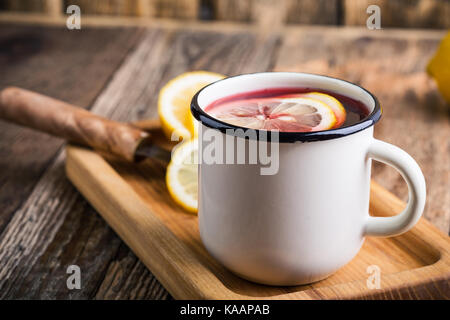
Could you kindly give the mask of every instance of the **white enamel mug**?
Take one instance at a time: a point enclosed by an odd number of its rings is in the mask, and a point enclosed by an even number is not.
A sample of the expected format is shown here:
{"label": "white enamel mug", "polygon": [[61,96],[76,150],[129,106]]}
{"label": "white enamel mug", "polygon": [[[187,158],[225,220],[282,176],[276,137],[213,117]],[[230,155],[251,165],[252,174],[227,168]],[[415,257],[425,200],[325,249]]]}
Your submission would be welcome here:
{"label": "white enamel mug", "polygon": [[[426,189],[424,177],[417,163],[405,152],[397,147],[373,138],[373,125],[380,119],[381,109],[377,100],[370,92],[354,84],[338,79],[312,74],[280,72],[269,72],[241,75],[220,80],[200,90],[192,100],[191,110],[196,119],[201,123],[201,131],[213,130],[225,140],[230,133],[225,130],[240,128],[215,119],[205,112],[204,108],[214,101],[232,95],[269,88],[287,88],[292,87],[315,88],[333,92],[361,101],[370,109],[370,115],[354,125],[326,131],[305,133],[279,132],[279,164],[277,174],[262,176],[259,164],[224,164],[203,162],[199,164],[199,225],[202,242],[210,254],[232,272],[248,280],[269,285],[298,285],[314,282],[328,277],[351,260],[358,252],[366,236],[376,236],[387,237],[402,234],[414,226],[422,214],[425,205]],[[409,200],[406,209],[398,215],[391,217],[373,217],[369,215],[369,203],[371,158],[393,166],[401,173],[409,188]],[[199,134],[200,151],[211,142]]]}

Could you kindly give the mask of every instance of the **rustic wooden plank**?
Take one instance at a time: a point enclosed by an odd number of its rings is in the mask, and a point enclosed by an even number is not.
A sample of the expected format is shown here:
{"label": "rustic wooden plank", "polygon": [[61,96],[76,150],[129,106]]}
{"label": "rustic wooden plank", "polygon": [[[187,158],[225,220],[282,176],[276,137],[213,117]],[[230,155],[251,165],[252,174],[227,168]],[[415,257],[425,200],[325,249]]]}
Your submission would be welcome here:
{"label": "rustic wooden plank", "polygon": [[49,12],[49,7],[54,17],[61,14],[61,3],[64,8],[71,4],[77,4],[82,8],[82,12],[91,15],[136,16],[194,20],[198,19],[246,22],[255,22],[260,25],[271,26],[277,26],[285,23],[292,24],[316,24],[337,25],[341,24],[365,26],[368,15],[365,11],[369,5],[375,4],[380,6],[382,15],[382,27],[437,28],[444,29],[450,27],[450,0],[419,0],[415,1],[403,0],[250,0],[243,1],[237,0],[131,0],[127,1],[115,0],[0,0],[0,10],[32,12]]}
{"label": "rustic wooden plank", "polygon": [[[105,298],[126,297],[142,298],[149,297],[165,298],[166,294],[150,279],[146,280],[151,288],[135,291],[132,284],[125,281],[121,291],[117,292],[117,270],[133,270],[127,277],[140,279],[151,276],[143,267],[129,268],[130,259],[115,260],[120,243],[115,235],[112,239],[110,228],[87,208],[84,201],[80,201],[77,194],[61,172],[64,156],[60,154],[36,185],[26,204],[19,208],[8,226],[0,236],[0,248],[8,248],[0,256],[1,273],[7,277],[0,276],[0,296],[11,298],[25,296],[31,298],[45,297],[50,298],[88,298],[96,296]],[[155,94],[168,79],[184,71],[196,69],[202,69],[231,74],[247,71],[267,70],[273,63],[273,53],[278,41],[278,36],[265,37],[256,36],[246,32],[231,32],[227,33],[182,31],[176,32],[148,31],[141,44],[124,63],[114,76],[112,81],[95,103],[92,110],[97,113],[118,120],[130,120],[156,116],[155,108],[157,95]],[[85,274],[87,283],[83,290],[68,291],[65,284],[65,270],[69,264],[77,264]],[[22,253],[21,248],[27,248],[26,254]],[[90,231],[82,230],[85,224]],[[71,230],[70,226],[79,226]],[[114,262],[109,267],[109,260]]]}
{"label": "rustic wooden plank", "polygon": [[198,18],[199,12],[199,0],[132,0],[128,1],[116,0],[63,0],[66,6],[73,4],[80,6],[82,13],[93,15],[135,16],[170,18],[185,20],[185,19],[194,20]]}
{"label": "rustic wooden plank", "polygon": [[[62,28],[4,26],[0,27],[0,40],[1,44],[0,63],[2,71],[0,86],[15,85],[34,90],[63,99],[82,106],[89,106],[139,37],[136,29],[125,29],[116,28],[101,30],[84,29],[82,34],[74,34]],[[61,140],[2,122],[0,140],[1,149],[0,173],[1,189],[0,196],[1,209],[0,222],[1,238],[8,238],[7,223],[11,221],[8,230],[15,230],[14,223],[21,212],[29,215],[29,223],[33,224],[34,217],[40,217],[43,208],[35,207],[32,196],[24,205],[24,201],[29,196],[37,182],[48,166],[62,144]],[[61,171],[59,175],[61,180],[38,191],[58,199],[55,201],[64,205],[73,200],[76,193],[65,180]],[[26,285],[14,287],[17,292],[23,291],[17,296],[36,295],[38,291],[29,291],[26,271],[21,280]],[[27,252],[22,259],[37,259],[45,248],[39,247],[33,252]],[[12,284],[14,278],[8,279],[3,278],[1,287],[5,289],[2,293],[8,294],[7,287]],[[62,184],[69,187],[62,188],[56,196],[49,191],[53,187],[57,189]],[[43,227],[44,246],[53,235],[45,232],[45,227]],[[32,248],[15,243],[14,250],[27,250]],[[34,264],[26,262],[22,267],[28,270]],[[42,267],[42,279],[48,279]],[[5,264],[10,262],[7,258],[0,263]],[[40,205],[50,209],[51,207],[41,203]],[[34,234],[39,238],[40,231]],[[60,222],[51,227],[60,226]],[[5,246],[0,246],[3,250],[7,250]],[[56,219],[59,213],[55,213]]]}
{"label": "rustic wooden plank", "polygon": [[[136,41],[136,28],[127,30],[116,28],[105,30],[84,29],[82,34],[71,32],[64,28],[8,26],[2,25],[0,29],[0,88],[10,85],[18,86],[59,98],[84,107],[88,106],[109,79],[114,70],[120,63],[125,55]],[[1,121],[0,132],[0,190],[0,201],[2,208],[0,215],[0,231],[4,229],[12,214],[30,193],[34,185],[62,144],[61,140],[7,123]]]}
{"label": "rustic wooden plank", "polygon": [[4,10],[16,11],[33,12],[44,12],[45,8],[45,0],[1,0],[0,3],[0,8]]}
{"label": "rustic wooden plank", "polygon": [[257,0],[252,2],[251,19],[252,23],[256,24],[261,28],[265,28],[269,30],[273,30],[280,27],[284,25],[286,21],[287,13],[290,8],[289,7],[290,0]]}
{"label": "rustic wooden plank", "polygon": [[120,0],[64,0],[64,7],[71,5],[77,5],[80,7],[82,14],[108,15],[112,15],[129,16],[136,15],[137,5],[137,0],[124,1]]}
{"label": "rustic wooden plank", "polygon": [[[3,275],[15,269],[8,268],[12,262],[14,267],[22,270],[10,277],[0,277],[0,285],[2,294],[9,297],[24,294],[29,297],[39,297],[41,293],[49,296],[58,297],[63,293],[67,297],[87,297],[95,295],[95,290],[99,287],[97,282],[103,279],[103,272],[107,270],[108,262],[115,254],[120,243],[105,223],[96,216],[92,211],[84,218],[79,214],[80,210],[72,206],[74,204],[79,205],[75,199],[79,199],[77,193],[65,178],[63,171],[58,171],[63,167],[64,158],[62,152],[37,184],[26,204],[17,211],[7,228],[0,236],[0,245],[4,250],[0,260],[0,264],[4,264]],[[65,286],[65,281],[59,281],[57,285],[51,285],[56,281],[66,277],[65,270],[72,260],[81,267],[86,278],[86,285],[83,291],[69,292]],[[92,224],[94,220],[100,221],[99,230],[92,234],[88,233],[73,239],[75,243],[70,243],[70,239],[77,233],[77,229],[67,228],[83,221],[82,226]],[[30,220],[28,215],[36,215],[38,211],[41,219],[49,216],[59,220],[50,224],[52,235],[37,221]],[[15,227],[23,223],[29,224],[26,234],[30,234],[33,229],[37,242],[29,243],[30,239],[24,234],[19,236]],[[22,264],[10,257],[17,255],[17,250],[27,247],[29,251],[27,255],[20,255],[22,259],[32,259]],[[60,277],[51,278],[52,265],[47,263],[53,259],[58,262],[56,272]],[[64,226],[67,211],[75,214],[75,221],[67,221],[68,225],[59,230],[59,226]],[[62,205],[44,210],[47,202],[52,200]],[[57,259],[65,251],[67,264]],[[44,257],[43,265],[34,263],[38,257]],[[50,245],[52,240],[57,237],[64,239]],[[28,290],[30,280],[36,289]],[[112,235],[116,243],[108,243]],[[66,241],[71,245],[65,249]],[[110,109],[114,106],[104,106]],[[45,229],[41,234],[40,229]],[[10,252],[5,248],[11,248]],[[42,289],[43,285],[47,290]],[[62,212],[62,216],[57,214]],[[22,245],[22,241],[27,243]],[[46,248],[50,252],[45,252]],[[46,288],[48,284],[51,288]],[[85,203],[81,207],[85,207]]]}
{"label": "rustic wooden plank", "polygon": [[44,5],[44,9],[47,14],[54,17],[57,17],[61,15],[66,11],[64,10],[63,9],[63,0],[45,0]]}
{"label": "rustic wooden plank", "polygon": [[443,29],[450,28],[450,0],[418,0],[414,1],[404,0],[344,0],[343,3],[344,16],[346,25],[360,25],[365,26],[368,15],[365,11],[369,5],[378,5],[381,10],[381,28],[393,27],[402,28],[406,27],[411,28],[438,28]]}
{"label": "rustic wooden plank", "polygon": [[361,295],[356,297],[357,299],[376,300],[395,300],[399,299],[412,300],[450,300],[450,282],[448,278],[439,279],[439,278],[430,283],[420,284],[415,286],[411,288],[407,287],[394,290],[390,290],[387,292],[380,293],[376,293],[373,295]]}
{"label": "rustic wooden plank", "polygon": [[246,22],[252,22],[262,26],[273,27],[281,26],[286,23],[291,24],[338,24],[340,21],[340,0],[251,0],[247,1],[231,0],[215,0],[212,4],[215,11],[215,18],[219,20]]}
{"label": "rustic wooden plank", "polygon": [[67,277],[66,270],[69,265],[75,264],[81,267],[84,291],[95,291],[99,280],[107,267],[107,263],[115,254],[115,250],[102,249],[120,246],[120,241],[115,236],[94,213],[82,199],[63,176],[63,169],[64,155],[61,151],[56,159],[43,176],[24,205],[17,211],[5,230],[0,237],[0,263],[2,270],[0,276],[0,295],[1,299],[19,298],[30,299],[45,298],[49,299],[62,298],[78,298],[83,297],[79,290],[69,291],[65,285]]}
{"label": "rustic wooden plank", "polygon": [[252,15],[252,1],[230,0],[215,0],[214,2],[215,18],[219,20],[235,21],[244,22],[250,22]]}
{"label": "rustic wooden plank", "polygon": [[340,23],[340,0],[289,0],[288,4],[286,22],[292,24],[307,24],[330,25],[336,25]]}
{"label": "rustic wooden plank", "polygon": [[[427,202],[425,216],[445,233],[449,233],[450,219],[450,181],[446,164],[450,163],[449,140],[445,138],[450,136],[450,126],[446,105],[436,88],[435,83],[425,73],[426,64],[436,49],[444,33],[421,33],[391,33],[384,31],[343,30],[333,29],[323,32],[319,29],[307,29],[284,33],[284,39],[275,68],[277,70],[310,72],[339,77],[359,84],[373,92],[380,100],[384,113],[381,121],[375,126],[375,137],[394,144],[407,151],[421,166],[427,181]],[[393,169],[375,162],[372,176],[384,186],[400,196],[403,200],[407,200],[407,188],[401,176]]]}
{"label": "rustic wooden plank", "polygon": [[100,286],[94,299],[117,299],[124,300],[137,299],[164,300],[170,298],[169,294],[151,273],[130,250],[125,244],[122,243],[116,256],[111,264],[110,264],[105,277]]}
{"label": "rustic wooden plank", "polygon": [[167,18],[186,19],[194,20],[198,18],[199,14],[199,0],[151,0],[151,3],[155,9],[157,17]]}
{"label": "rustic wooden plank", "polygon": [[142,17],[151,17],[156,15],[155,13],[155,9],[151,2],[148,0],[137,0],[136,5],[136,15]]}
{"label": "rustic wooden plank", "polygon": [[[5,230],[0,236],[0,247],[5,249],[0,258],[0,264],[4,265],[3,274],[7,274],[16,268],[22,271],[6,278],[0,276],[0,291],[4,297],[20,297],[24,294],[30,298],[37,298],[43,294],[54,298],[63,296],[74,298],[85,298],[94,296],[99,285],[98,281],[102,280],[110,259],[114,256],[121,241],[116,237],[105,223],[89,209],[85,217],[79,214],[80,210],[72,204],[79,206],[77,199],[78,194],[66,179],[63,171],[59,171],[63,166],[64,158],[61,151],[59,155],[36,185],[26,204],[17,211]],[[65,270],[73,262],[81,267],[86,278],[86,284],[83,291],[70,292],[66,287],[64,281],[54,282],[66,278]],[[47,215],[59,220],[50,224],[51,233],[37,221],[30,219],[28,215],[36,215],[38,211],[41,219],[48,218]],[[69,228],[74,225],[96,225],[98,221],[97,231],[92,233],[88,232],[76,237],[78,230]],[[29,259],[25,264],[10,258],[17,255],[20,250],[25,247],[29,250],[27,255],[20,254],[22,260]],[[25,234],[17,234],[16,225],[27,224]],[[67,212],[75,214],[74,221],[65,220]],[[56,202],[61,205],[46,209],[48,201]],[[33,233],[36,238],[33,243],[29,243],[30,239],[27,235]],[[59,260],[62,251],[66,255],[63,260]],[[35,264],[38,258],[43,260],[43,266],[39,263]],[[97,109],[93,110],[101,114],[107,111]],[[28,290],[31,282],[35,290]],[[85,203],[81,200],[81,208],[86,207]],[[51,243],[54,238],[63,240]],[[105,105],[106,110],[115,107]],[[115,238],[115,244],[107,239]],[[149,46],[154,42],[149,38]],[[56,265],[56,271],[52,272],[54,265]],[[56,261],[53,265],[47,261]],[[128,109],[127,104],[121,108]],[[56,273],[59,277],[51,277]],[[43,229],[42,234],[38,229]]]}

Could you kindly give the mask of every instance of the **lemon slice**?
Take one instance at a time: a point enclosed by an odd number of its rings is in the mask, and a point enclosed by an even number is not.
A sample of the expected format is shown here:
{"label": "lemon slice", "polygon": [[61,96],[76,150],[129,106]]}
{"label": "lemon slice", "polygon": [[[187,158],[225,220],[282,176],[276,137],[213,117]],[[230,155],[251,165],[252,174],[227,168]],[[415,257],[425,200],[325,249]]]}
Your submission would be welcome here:
{"label": "lemon slice", "polygon": [[166,184],[170,194],[175,201],[177,203],[186,210],[193,213],[197,212],[198,204],[198,144],[197,140],[192,140],[185,142],[173,152],[171,161],[167,167],[166,176]]}
{"label": "lemon slice", "polygon": [[315,99],[320,101],[328,105],[333,111],[335,115],[336,119],[336,123],[332,128],[337,128],[341,127],[344,123],[346,119],[346,111],[344,107],[341,102],[334,97],[330,95],[324,93],[318,92],[307,92],[309,93],[291,94],[281,96],[284,98],[289,98],[302,97]]}
{"label": "lemon slice", "polygon": [[195,121],[190,111],[190,103],[195,93],[205,86],[211,83],[224,78],[224,76],[216,73],[201,71],[195,71],[182,74],[168,82],[160,91],[158,102],[158,112],[161,122],[162,128],[165,134],[169,139],[177,141],[179,138],[190,139],[195,133]]}
{"label": "lemon slice", "polygon": [[238,100],[215,106],[207,111],[210,115],[220,120],[237,126],[254,129],[273,130],[288,132],[306,132],[327,130],[333,128],[336,123],[336,117],[331,107],[319,100],[304,97],[300,98],[276,98],[261,98]]}
{"label": "lemon slice", "polygon": [[303,97],[315,99],[320,101],[324,103],[330,107],[333,111],[336,118],[336,124],[332,127],[334,128],[338,128],[345,122],[346,116],[346,111],[343,105],[334,97],[330,95],[318,92],[312,92],[304,94],[303,93]]}

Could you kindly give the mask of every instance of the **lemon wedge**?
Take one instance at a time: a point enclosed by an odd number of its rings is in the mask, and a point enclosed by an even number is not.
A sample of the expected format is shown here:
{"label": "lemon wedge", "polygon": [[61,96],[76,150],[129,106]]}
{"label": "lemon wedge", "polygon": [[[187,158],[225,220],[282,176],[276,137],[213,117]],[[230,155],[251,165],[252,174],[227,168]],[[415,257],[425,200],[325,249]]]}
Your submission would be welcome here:
{"label": "lemon wedge", "polygon": [[333,111],[336,118],[336,122],[333,128],[337,128],[341,127],[344,123],[346,119],[346,111],[344,107],[341,102],[340,102],[334,97],[330,95],[324,93],[318,92],[311,92],[307,93],[290,94],[282,96],[284,98],[289,98],[302,97],[314,99],[318,100],[324,103],[330,107]]}

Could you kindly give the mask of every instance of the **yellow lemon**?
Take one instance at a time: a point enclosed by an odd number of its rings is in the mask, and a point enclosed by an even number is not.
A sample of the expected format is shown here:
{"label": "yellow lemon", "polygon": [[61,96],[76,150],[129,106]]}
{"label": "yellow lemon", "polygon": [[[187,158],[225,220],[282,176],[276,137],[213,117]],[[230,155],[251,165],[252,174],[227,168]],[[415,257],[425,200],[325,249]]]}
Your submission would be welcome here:
{"label": "yellow lemon", "polygon": [[435,79],[439,89],[445,100],[450,104],[450,31],[444,38],[441,43],[437,51],[434,56],[430,61],[427,67],[427,72]]}
{"label": "yellow lemon", "polygon": [[197,213],[198,203],[198,144],[197,140],[191,140],[181,144],[180,146],[176,148],[172,155],[172,158],[167,168],[166,175],[166,183],[170,194],[175,201],[186,210],[193,213]]}
{"label": "yellow lemon", "polygon": [[189,139],[195,135],[196,129],[196,121],[191,114],[190,109],[190,104],[193,96],[203,87],[211,83],[224,78],[224,76],[216,73],[201,71],[194,71],[181,74],[167,83],[160,91],[158,102],[158,112],[161,122],[162,128],[166,136],[170,139],[186,138]]}

